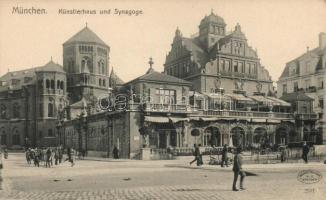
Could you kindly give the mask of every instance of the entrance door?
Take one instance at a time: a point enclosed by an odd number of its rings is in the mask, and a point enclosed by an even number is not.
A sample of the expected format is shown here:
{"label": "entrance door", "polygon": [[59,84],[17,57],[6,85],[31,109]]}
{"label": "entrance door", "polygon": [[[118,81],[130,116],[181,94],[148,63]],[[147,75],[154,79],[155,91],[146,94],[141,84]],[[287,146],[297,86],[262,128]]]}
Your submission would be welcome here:
{"label": "entrance door", "polygon": [[165,131],[160,131],[159,136],[159,148],[167,148],[167,133],[166,135]]}

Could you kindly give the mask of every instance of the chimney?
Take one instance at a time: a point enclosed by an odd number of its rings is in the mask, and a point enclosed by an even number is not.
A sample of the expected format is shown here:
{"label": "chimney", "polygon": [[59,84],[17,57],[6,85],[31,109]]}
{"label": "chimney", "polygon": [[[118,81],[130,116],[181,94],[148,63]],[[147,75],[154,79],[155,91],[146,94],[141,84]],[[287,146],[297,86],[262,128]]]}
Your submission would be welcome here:
{"label": "chimney", "polygon": [[326,33],[322,32],[319,34],[319,48],[321,48],[321,49],[326,47]]}

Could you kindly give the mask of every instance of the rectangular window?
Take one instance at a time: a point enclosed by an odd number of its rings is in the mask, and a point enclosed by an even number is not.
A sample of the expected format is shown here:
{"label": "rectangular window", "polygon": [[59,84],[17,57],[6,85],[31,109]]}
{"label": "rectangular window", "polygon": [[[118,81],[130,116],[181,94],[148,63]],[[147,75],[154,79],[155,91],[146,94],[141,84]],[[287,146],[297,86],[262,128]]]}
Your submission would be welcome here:
{"label": "rectangular window", "polygon": [[160,102],[158,103],[163,104],[175,104],[175,92],[176,91],[167,89],[163,89],[159,88],[161,89],[156,89],[156,94],[159,98]]}
{"label": "rectangular window", "polygon": [[285,84],[283,84],[283,94],[286,94],[287,92],[287,85]]}
{"label": "rectangular window", "polygon": [[319,78],[318,81],[318,89],[323,89],[324,87],[324,82],[323,78]]}
{"label": "rectangular window", "polygon": [[243,62],[239,62],[238,64],[239,68],[241,71],[241,73],[245,73],[245,68],[243,64]]}
{"label": "rectangular window", "polygon": [[308,89],[310,86],[310,79],[306,79],[308,80],[305,80],[305,89]]}
{"label": "rectangular window", "polygon": [[235,61],[234,60],[233,65],[234,72],[238,72],[238,63],[239,62]]}
{"label": "rectangular window", "polygon": [[53,137],[53,130],[52,129],[48,129],[48,137]]}
{"label": "rectangular window", "polygon": [[324,104],[323,99],[320,99],[319,102],[319,107],[323,109],[324,108]]}
{"label": "rectangular window", "polygon": [[294,92],[297,92],[298,90],[298,82],[294,82],[293,89]]}
{"label": "rectangular window", "polygon": [[230,64],[230,61],[226,60],[225,63],[226,70],[227,68],[230,73],[232,70],[232,68]]}

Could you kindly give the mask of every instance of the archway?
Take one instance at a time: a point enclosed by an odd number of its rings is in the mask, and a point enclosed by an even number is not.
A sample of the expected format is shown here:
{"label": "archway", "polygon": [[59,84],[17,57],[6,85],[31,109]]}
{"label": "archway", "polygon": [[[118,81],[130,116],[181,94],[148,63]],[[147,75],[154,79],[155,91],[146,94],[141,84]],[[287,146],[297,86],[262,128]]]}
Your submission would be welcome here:
{"label": "archway", "polygon": [[197,144],[197,137],[200,136],[200,131],[197,129],[193,129],[191,132],[191,136],[195,137],[194,138],[194,144]]}
{"label": "archway", "polygon": [[239,127],[234,127],[231,131],[232,140],[233,146],[238,147],[239,147],[243,148],[245,144],[245,130],[244,132],[243,128]]}
{"label": "archway", "polygon": [[253,143],[258,144],[262,147],[264,148],[267,144],[269,144],[270,141],[269,140],[266,129],[261,127],[259,127],[254,130],[253,139]]}
{"label": "archway", "polygon": [[216,127],[209,127],[207,128],[206,128],[203,134],[202,142],[203,146],[219,146],[223,145],[221,143],[220,132],[218,128]]}
{"label": "archway", "polygon": [[282,127],[281,127],[276,130],[275,141],[276,144],[287,144],[288,142],[288,132],[286,128]]}

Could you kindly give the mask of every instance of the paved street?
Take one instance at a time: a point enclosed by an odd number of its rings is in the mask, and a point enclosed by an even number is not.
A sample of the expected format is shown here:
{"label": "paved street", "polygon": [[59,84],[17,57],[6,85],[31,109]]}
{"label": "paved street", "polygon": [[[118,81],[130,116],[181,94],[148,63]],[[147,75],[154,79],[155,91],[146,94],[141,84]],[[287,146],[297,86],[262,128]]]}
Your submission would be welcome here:
{"label": "paved street", "polygon": [[[2,175],[4,179],[3,189],[0,193],[0,199],[31,199],[35,200],[52,199],[126,199],[130,200],[147,199],[220,199],[299,199],[325,199],[326,189],[326,166],[320,163],[294,164],[245,165],[245,169],[253,174],[247,177],[245,181],[246,191],[232,192],[231,187],[233,175],[230,168],[221,168],[217,166],[190,167],[188,163],[190,159],[166,161],[135,161],[131,160],[105,161],[78,160],[73,168],[67,162],[49,169],[43,167],[37,168],[26,164],[23,154],[11,154],[9,160],[5,160]],[[316,169],[322,173],[323,178],[320,182],[313,184],[303,184],[297,180],[298,172],[303,169]]]}

